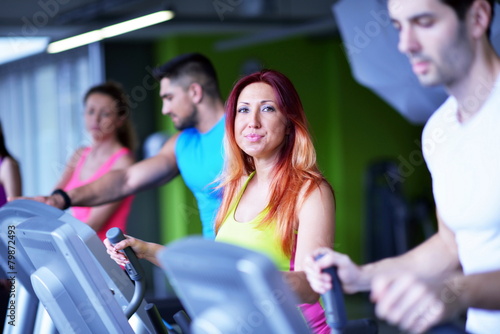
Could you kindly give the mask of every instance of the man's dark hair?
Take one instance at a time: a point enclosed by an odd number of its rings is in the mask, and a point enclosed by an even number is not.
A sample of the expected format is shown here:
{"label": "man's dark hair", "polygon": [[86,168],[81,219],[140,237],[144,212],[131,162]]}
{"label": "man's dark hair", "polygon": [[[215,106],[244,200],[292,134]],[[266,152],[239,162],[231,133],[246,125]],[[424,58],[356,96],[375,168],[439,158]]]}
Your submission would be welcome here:
{"label": "man's dark hair", "polygon": [[[475,0],[441,0],[443,3],[453,8],[455,11],[459,19],[463,21],[467,12],[467,11]],[[489,2],[491,9],[491,18],[490,25],[488,28],[487,32],[487,36],[490,37],[491,31],[491,26],[494,16],[494,9],[496,0],[486,0]]]}
{"label": "man's dark hair", "polygon": [[201,85],[205,93],[213,98],[221,99],[219,89],[217,75],[214,67],[209,59],[200,53],[188,53],[176,57],[164,64],[154,69],[153,74],[158,81],[166,77],[176,84],[180,85],[185,88],[195,82]]}

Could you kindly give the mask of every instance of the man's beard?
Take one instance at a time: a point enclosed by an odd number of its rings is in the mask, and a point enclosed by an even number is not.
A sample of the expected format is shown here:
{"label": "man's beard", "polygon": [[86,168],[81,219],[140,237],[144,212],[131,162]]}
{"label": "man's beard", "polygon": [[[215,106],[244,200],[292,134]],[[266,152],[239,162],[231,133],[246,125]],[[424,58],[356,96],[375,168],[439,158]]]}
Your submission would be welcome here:
{"label": "man's beard", "polygon": [[178,131],[181,131],[190,128],[195,128],[198,123],[198,110],[196,106],[193,106],[193,109],[190,115],[185,118],[182,119],[182,120],[179,124],[175,126]]}

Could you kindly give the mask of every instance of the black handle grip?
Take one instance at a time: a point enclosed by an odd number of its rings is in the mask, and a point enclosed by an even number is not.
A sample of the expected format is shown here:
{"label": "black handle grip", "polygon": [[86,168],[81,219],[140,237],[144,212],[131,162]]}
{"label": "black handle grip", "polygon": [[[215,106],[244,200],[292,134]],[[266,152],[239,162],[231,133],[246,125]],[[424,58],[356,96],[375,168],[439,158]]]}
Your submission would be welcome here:
{"label": "black handle grip", "polygon": [[[121,251],[125,254],[129,261],[125,266],[125,268],[129,276],[132,280],[137,281],[141,280],[144,276],[144,271],[135,253],[130,246],[126,248]],[[125,237],[120,229],[115,226],[107,231],[106,236],[111,243],[115,244],[125,239]]]}
{"label": "black handle grip", "polygon": [[342,286],[338,277],[336,267],[323,268],[323,272],[327,273],[331,276],[332,280],[332,289],[322,295],[323,303],[324,301],[327,322],[331,329],[342,330],[347,324],[347,317],[345,309],[345,304],[343,295]]}
{"label": "black handle grip", "polygon": [[[343,295],[342,286],[338,277],[336,267],[330,267],[322,270],[322,272],[328,273],[332,279],[332,289],[321,295],[325,308],[325,314],[327,323],[332,330],[336,331],[341,332],[347,324],[347,317],[345,309],[345,304]],[[314,259],[317,260],[324,255],[321,254]]]}

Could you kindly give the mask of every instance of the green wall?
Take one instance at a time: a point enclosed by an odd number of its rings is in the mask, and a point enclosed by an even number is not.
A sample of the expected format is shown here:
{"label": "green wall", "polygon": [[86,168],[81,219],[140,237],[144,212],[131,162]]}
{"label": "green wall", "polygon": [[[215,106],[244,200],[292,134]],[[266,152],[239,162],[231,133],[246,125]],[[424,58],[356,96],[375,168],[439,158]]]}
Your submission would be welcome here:
{"label": "green wall", "polygon": [[[265,67],[278,70],[286,74],[295,85],[302,99],[317,152],[319,166],[336,191],[337,219],[335,248],[350,255],[357,261],[362,261],[363,248],[364,198],[363,182],[365,169],[370,162],[380,158],[390,157],[399,161],[417,161],[410,159],[421,154],[417,143],[420,138],[422,127],[412,125],[370,91],[356,83],[353,79],[339,39],[335,37],[314,38],[298,37],[276,42],[239,48],[231,51],[216,51],[213,43],[235,36],[202,36],[171,36],[156,44],[156,62],[160,64],[179,54],[187,52],[202,52],[210,58],[218,71],[223,97],[227,97],[231,87],[241,74],[243,64],[248,60],[257,60]],[[162,188],[161,193],[162,213],[163,241],[168,242],[190,233],[199,233],[199,219],[196,213],[196,203],[179,177],[175,182]],[[429,196],[430,182],[427,170],[424,163],[414,163],[401,181],[409,198],[425,195]],[[162,129],[172,130],[169,119],[165,117],[158,120]]]}

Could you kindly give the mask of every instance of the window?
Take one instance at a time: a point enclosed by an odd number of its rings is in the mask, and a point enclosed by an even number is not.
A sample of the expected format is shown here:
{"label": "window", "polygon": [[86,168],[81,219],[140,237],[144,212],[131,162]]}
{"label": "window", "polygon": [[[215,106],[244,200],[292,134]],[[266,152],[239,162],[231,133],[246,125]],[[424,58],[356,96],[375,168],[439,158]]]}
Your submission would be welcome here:
{"label": "window", "polygon": [[0,100],[3,106],[0,110],[0,118],[2,122],[7,148],[14,157],[20,162],[23,181],[23,194],[28,196],[48,194],[59,179],[69,157],[78,147],[87,143],[82,115],[83,109],[83,96],[89,87],[103,81],[101,46],[97,43],[55,55],[41,54],[0,66]]}

